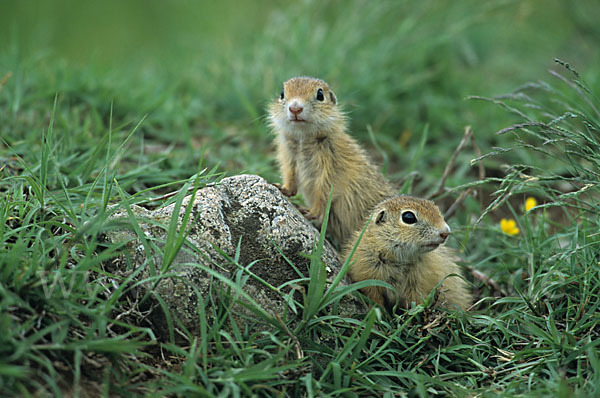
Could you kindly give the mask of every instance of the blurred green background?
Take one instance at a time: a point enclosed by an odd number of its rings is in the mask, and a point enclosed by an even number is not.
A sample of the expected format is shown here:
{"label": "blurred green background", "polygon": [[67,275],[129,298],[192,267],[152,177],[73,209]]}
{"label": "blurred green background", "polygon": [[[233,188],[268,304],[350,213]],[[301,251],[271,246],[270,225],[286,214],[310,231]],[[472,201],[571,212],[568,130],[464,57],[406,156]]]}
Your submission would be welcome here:
{"label": "blurred green background", "polygon": [[[547,74],[556,57],[574,64],[591,87],[598,87],[600,2],[555,0],[487,1],[313,1],[281,2],[266,0],[248,2],[226,1],[53,1],[3,1],[0,16],[0,76],[12,72],[0,93],[0,134],[24,158],[35,143],[24,139],[30,131],[45,128],[55,93],[59,109],[69,109],[74,119],[95,115],[74,130],[73,120],[58,120],[57,131],[75,146],[105,134],[113,102],[113,125],[130,127],[149,114],[130,146],[145,156],[131,162],[159,161],[163,169],[177,170],[180,177],[192,173],[203,153],[206,164],[219,164],[228,175],[244,171],[261,174],[271,180],[279,180],[270,135],[264,121],[265,105],[278,95],[282,81],[295,75],[313,75],[329,81],[349,117],[352,133],[369,148],[393,179],[405,174],[426,125],[428,130],[427,144],[415,168],[428,171],[415,191],[422,192],[436,180],[467,125],[472,125],[483,152],[500,143],[494,133],[512,121],[509,115],[488,104],[465,99],[470,95],[496,96]],[[463,181],[470,168],[466,166],[449,185]],[[473,154],[466,154],[458,160],[466,164]],[[145,186],[162,181],[146,181]]]}

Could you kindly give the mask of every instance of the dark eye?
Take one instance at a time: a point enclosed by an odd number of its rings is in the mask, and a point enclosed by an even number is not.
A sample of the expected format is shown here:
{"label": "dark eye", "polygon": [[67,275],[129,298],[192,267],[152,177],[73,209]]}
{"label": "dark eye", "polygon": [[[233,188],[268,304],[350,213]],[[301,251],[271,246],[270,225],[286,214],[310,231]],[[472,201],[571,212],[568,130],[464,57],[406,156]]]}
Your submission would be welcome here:
{"label": "dark eye", "polygon": [[323,91],[320,87],[317,92],[316,98],[318,101],[322,101],[324,100],[324,96]]}
{"label": "dark eye", "polygon": [[284,97],[284,90],[282,90],[280,95],[280,99],[282,99],[283,101]]}
{"label": "dark eye", "polygon": [[405,224],[413,224],[417,222],[417,218],[413,212],[409,211],[404,211],[401,216],[402,220]]}

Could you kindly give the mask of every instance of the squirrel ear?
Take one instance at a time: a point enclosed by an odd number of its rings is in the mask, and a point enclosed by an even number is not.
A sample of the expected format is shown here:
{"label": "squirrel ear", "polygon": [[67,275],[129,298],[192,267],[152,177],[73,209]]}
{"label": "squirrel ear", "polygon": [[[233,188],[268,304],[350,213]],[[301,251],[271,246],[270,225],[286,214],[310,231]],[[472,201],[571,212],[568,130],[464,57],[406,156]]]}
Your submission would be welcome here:
{"label": "squirrel ear", "polygon": [[336,104],[337,102],[337,100],[335,94],[330,89],[329,93],[330,95],[330,99],[333,104]]}
{"label": "squirrel ear", "polygon": [[378,225],[385,222],[386,218],[386,214],[385,210],[381,210],[377,215],[375,221],[376,224]]}

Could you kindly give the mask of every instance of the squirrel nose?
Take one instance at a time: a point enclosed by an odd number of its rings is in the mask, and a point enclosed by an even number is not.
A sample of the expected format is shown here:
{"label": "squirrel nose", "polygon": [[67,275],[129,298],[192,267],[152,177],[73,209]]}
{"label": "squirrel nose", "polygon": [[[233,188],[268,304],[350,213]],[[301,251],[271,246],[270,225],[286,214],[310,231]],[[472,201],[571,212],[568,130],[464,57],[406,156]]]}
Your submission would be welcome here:
{"label": "squirrel nose", "polygon": [[303,111],[303,106],[299,104],[295,103],[289,106],[289,111],[293,114],[297,116],[298,115]]}
{"label": "squirrel nose", "polygon": [[446,224],[443,226],[445,227],[439,234],[440,238],[441,238],[445,241],[448,237],[449,236],[451,231],[450,227]]}

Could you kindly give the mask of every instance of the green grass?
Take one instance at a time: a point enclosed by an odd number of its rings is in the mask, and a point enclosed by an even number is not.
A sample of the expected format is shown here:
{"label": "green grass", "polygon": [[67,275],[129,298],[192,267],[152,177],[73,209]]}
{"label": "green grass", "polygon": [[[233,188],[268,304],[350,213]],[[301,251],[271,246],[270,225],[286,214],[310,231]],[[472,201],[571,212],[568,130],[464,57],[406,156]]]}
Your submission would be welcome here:
{"label": "green grass", "polygon": [[[7,395],[79,393],[223,396],[315,395],[412,396],[597,396],[600,392],[600,270],[600,93],[597,3],[557,1],[541,4],[535,1],[455,2],[446,6],[434,1],[324,3],[311,1],[282,6],[270,1],[242,5],[225,2],[210,6],[174,1],[166,11],[159,2],[116,2],[111,6],[73,6],[68,2],[7,2],[0,18],[0,392]],[[241,263],[235,277],[218,285],[198,304],[201,336],[187,335],[189,345],[175,345],[175,320],[166,316],[171,339],[159,341],[144,313],[128,302],[139,267],[130,277],[111,268],[112,260],[126,252],[126,242],[108,243],[104,233],[120,227],[108,216],[135,203],[151,208],[182,200],[182,194],[160,202],[151,199],[183,187],[200,188],[227,175],[249,171],[279,182],[271,141],[264,119],[265,105],[278,94],[281,81],[299,73],[327,79],[349,115],[351,132],[383,162],[389,177],[397,181],[417,170],[421,175],[404,181],[403,191],[421,195],[432,192],[466,125],[471,125],[484,157],[472,164],[477,155],[471,148],[461,152],[445,186],[452,188],[435,200],[446,209],[463,190],[474,187],[480,197],[468,196],[449,223],[455,232],[450,244],[460,249],[466,264],[494,279],[505,294],[469,274],[479,305],[468,313],[447,312],[420,305],[394,318],[373,307],[367,314],[339,315],[338,301],[358,287],[326,286],[316,246],[309,275],[296,282],[307,284],[309,294],[298,299],[289,294],[290,311],[279,320],[246,299],[245,306],[253,316],[235,313],[233,305],[249,275]],[[149,281],[162,279],[185,240],[172,223],[163,226],[167,232],[165,246],[145,240],[145,250],[163,254]],[[502,233],[497,222],[502,218],[515,218],[521,231],[513,237]],[[526,213],[522,207],[527,196],[535,197],[540,205]],[[580,75],[570,66],[553,62],[554,56],[575,63]],[[488,178],[479,182],[476,166],[482,163]],[[140,233],[136,214],[128,213],[135,232]]]}

